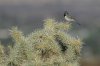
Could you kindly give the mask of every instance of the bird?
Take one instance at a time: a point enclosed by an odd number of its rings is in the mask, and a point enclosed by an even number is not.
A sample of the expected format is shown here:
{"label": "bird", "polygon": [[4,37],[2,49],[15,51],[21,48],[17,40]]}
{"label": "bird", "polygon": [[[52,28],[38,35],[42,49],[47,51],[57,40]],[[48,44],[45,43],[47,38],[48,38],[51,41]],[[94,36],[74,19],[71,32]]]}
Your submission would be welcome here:
{"label": "bird", "polygon": [[78,24],[79,25],[81,24],[77,22],[76,21],[68,12],[69,11],[65,11],[64,13],[64,17],[66,21],[70,22],[74,22]]}

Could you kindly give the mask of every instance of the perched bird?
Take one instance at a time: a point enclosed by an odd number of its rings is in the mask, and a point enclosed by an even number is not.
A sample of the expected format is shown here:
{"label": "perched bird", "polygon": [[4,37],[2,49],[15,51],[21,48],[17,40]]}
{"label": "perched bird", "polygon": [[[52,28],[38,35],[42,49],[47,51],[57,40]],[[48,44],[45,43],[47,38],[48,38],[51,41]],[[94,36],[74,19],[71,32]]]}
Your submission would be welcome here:
{"label": "perched bird", "polygon": [[79,25],[81,24],[77,22],[76,22],[74,18],[67,12],[69,11],[65,11],[64,14],[65,20],[69,22],[75,22]]}

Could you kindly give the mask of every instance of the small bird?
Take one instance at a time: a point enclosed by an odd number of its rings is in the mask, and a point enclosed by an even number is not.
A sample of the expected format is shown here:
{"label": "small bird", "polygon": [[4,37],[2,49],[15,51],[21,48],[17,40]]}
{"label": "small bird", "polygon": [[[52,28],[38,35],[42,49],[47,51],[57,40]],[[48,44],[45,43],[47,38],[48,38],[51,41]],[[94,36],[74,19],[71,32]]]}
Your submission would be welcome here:
{"label": "small bird", "polygon": [[65,20],[69,22],[75,22],[79,25],[81,24],[77,22],[76,22],[74,18],[71,16],[70,15],[67,10],[66,12],[65,10],[64,14]]}

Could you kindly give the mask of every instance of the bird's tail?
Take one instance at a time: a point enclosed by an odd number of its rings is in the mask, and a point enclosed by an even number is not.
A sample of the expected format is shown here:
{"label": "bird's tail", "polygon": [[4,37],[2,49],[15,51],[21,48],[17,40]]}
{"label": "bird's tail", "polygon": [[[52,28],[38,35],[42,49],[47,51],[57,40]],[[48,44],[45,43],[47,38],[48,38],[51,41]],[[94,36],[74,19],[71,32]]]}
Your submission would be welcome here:
{"label": "bird's tail", "polygon": [[77,22],[74,22],[80,26],[81,24]]}

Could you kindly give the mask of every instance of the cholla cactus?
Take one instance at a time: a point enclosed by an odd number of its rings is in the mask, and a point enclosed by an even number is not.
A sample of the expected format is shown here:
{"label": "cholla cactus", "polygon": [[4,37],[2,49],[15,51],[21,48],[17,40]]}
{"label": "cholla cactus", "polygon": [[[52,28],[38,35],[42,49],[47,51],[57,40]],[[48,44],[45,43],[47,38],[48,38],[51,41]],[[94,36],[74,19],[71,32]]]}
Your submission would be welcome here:
{"label": "cholla cactus", "polygon": [[44,29],[40,30],[38,30],[28,36],[30,44],[32,43],[34,48],[33,47],[34,57],[34,61],[33,61],[35,65],[36,66],[40,66],[44,65],[49,66],[78,66],[78,62],[80,54],[81,46],[82,48],[82,43],[80,39],[79,38],[75,38],[71,36],[66,32],[64,32],[69,30],[71,25],[67,23],[58,23],[54,20],[50,19],[46,19],[48,20],[45,20],[44,27]]}
{"label": "cholla cactus", "polygon": [[6,58],[7,58],[4,50],[4,47],[1,43],[0,41],[0,66],[4,66]]}
{"label": "cholla cactus", "polygon": [[22,32],[20,31],[15,27],[14,27],[9,31],[11,31],[11,35],[15,43],[13,47],[10,48],[10,52],[9,55],[8,60],[4,61],[6,62],[6,66],[79,66],[79,63],[78,62],[80,57],[80,53],[82,45],[81,39],[77,38],[72,37],[69,33],[68,35],[68,31],[71,27],[71,24],[70,24],[63,22],[59,23],[52,19],[46,19],[44,24],[44,28],[42,29],[36,30],[27,36],[24,36]]}

